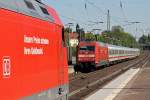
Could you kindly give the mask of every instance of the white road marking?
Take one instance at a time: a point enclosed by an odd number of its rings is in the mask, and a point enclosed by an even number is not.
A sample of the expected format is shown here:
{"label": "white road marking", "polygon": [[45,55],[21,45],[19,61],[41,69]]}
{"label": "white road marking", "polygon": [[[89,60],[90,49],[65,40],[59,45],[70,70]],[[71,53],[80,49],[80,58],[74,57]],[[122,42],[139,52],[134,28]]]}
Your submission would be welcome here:
{"label": "white road marking", "polygon": [[119,77],[112,81],[101,89],[94,94],[93,94],[84,100],[113,100],[120,92],[127,84],[139,71],[141,69],[131,69],[129,70],[123,74],[119,76]]}
{"label": "white road marking", "polygon": [[134,92],[130,93],[122,94],[125,96],[132,95],[136,95],[140,93],[138,92]]}
{"label": "white road marking", "polygon": [[127,84],[137,73],[140,69],[138,69],[134,71],[125,81],[121,83],[121,85],[116,88],[118,89],[116,89],[111,93],[113,94],[111,94],[103,100],[113,100],[120,92]]}

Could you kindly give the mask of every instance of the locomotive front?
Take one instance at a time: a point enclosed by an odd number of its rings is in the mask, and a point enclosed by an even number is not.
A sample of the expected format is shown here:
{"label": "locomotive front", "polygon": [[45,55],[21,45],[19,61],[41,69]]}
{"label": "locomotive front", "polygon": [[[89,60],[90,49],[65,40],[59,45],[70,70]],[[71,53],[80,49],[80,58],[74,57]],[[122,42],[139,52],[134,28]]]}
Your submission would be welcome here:
{"label": "locomotive front", "polygon": [[79,67],[80,65],[81,70],[86,70],[84,69],[89,70],[90,70],[92,66],[93,67],[95,64],[95,42],[80,42],[78,46],[77,61]]}

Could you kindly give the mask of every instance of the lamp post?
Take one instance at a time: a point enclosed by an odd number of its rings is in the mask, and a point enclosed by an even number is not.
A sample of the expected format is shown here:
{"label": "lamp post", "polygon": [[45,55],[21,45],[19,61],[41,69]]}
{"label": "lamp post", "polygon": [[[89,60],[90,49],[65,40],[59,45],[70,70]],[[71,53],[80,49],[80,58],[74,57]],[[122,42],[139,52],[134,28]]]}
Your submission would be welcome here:
{"label": "lamp post", "polygon": [[138,21],[134,21],[136,22],[128,22],[136,25],[135,28],[136,26],[135,33],[136,31],[135,35],[135,39],[137,39],[137,24],[142,23]]}
{"label": "lamp post", "polygon": [[70,38],[71,28],[69,28],[75,24],[71,23],[67,23],[66,26],[68,26],[69,30],[68,31],[69,33],[67,35],[67,53],[68,57],[67,55],[68,60],[68,64],[72,64],[72,49],[70,43]]}
{"label": "lamp post", "polygon": [[[96,21],[98,22],[91,21],[89,21],[87,22],[94,23],[94,25],[99,24],[103,24],[105,22],[101,21]],[[103,29],[96,28],[94,29],[91,30],[93,31],[101,31]]]}
{"label": "lamp post", "polygon": [[71,23],[67,23],[66,26],[68,26],[68,30],[69,28],[68,32],[69,32],[67,37],[69,38],[67,38],[68,42],[67,43],[70,48],[70,39],[71,27],[72,26],[75,24]]}
{"label": "lamp post", "polygon": [[95,31],[97,31],[97,34],[95,34],[94,34],[97,42],[98,40],[98,35],[97,37],[98,33],[98,31],[101,31],[101,29],[97,29],[99,28],[96,29],[92,29],[93,33]]}

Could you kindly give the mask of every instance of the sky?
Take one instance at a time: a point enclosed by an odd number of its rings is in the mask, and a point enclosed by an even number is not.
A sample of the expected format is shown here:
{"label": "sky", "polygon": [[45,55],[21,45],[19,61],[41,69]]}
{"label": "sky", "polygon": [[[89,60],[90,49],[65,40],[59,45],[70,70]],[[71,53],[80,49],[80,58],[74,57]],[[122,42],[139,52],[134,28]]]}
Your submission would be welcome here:
{"label": "sky", "polygon": [[[56,10],[60,17],[64,25],[67,27],[67,23],[74,23],[74,26],[70,26],[74,29],[76,24],[78,23],[80,26],[80,27],[85,29],[85,31],[92,31],[92,29],[100,29],[103,31],[107,29],[107,11],[109,8],[110,12],[110,18],[111,26],[120,25],[124,28],[125,31],[131,33],[134,37],[139,38],[141,35],[150,33],[150,12],[149,14],[150,6],[150,0],[121,0],[121,2],[120,4],[120,0],[43,0],[45,3],[51,6]],[[100,23],[95,25],[94,26],[92,22],[103,22],[105,23]],[[132,24],[129,22],[141,22],[137,24]],[[122,7],[121,9],[121,5],[122,3]],[[85,6],[86,4],[86,8]]]}

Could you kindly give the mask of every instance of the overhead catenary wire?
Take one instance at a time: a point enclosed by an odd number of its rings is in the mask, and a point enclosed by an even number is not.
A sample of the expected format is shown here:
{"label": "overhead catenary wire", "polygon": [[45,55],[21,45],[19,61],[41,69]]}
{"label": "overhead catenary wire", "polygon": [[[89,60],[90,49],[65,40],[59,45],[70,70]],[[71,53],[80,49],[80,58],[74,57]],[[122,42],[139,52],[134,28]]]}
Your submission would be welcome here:
{"label": "overhead catenary wire", "polygon": [[95,25],[97,24],[90,24],[87,22],[83,22],[73,18],[67,16],[61,15],[60,16],[67,19],[68,19],[72,21],[73,21],[77,22],[74,24],[79,24],[79,22],[82,26],[82,24],[85,25],[81,27],[86,28],[88,27],[91,28]]}
{"label": "overhead catenary wire", "polygon": [[[100,7],[95,4],[95,3],[88,0],[84,0],[85,2],[85,8],[88,15],[86,16],[89,16],[87,6],[89,4],[96,8],[98,12],[103,14],[106,15],[108,14]],[[68,19],[76,21],[74,19],[74,18],[69,17],[61,14],[60,16],[61,16]],[[44,0],[42,1],[46,2],[48,1]],[[65,7],[67,6],[65,5],[64,5]],[[114,23],[116,21],[115,19]],[[57,0],[53,0],[55,1]],[[79,22],[80,22],[80,21],[79,20]]]}
{"label": "overhead catenary wire", "polygon": [[120,5],[121,11],[125,20],[125,22],[128,22],[127,17],[125,13],[123,4],[122,0],[120,0]]}
{"label": "overhead catenary wire", "polygon": [[104,14],[107,15],[106,11],[105,13],[104,10],[100,7],[95,4],[95,3],[88,0],[86,0],[87,3],[98,9],[99,12]]}
{"label": "overhead catenary wire", "polygon": [[[58,13],[61,18],[63,18],[67,19],[71,21],[74,21],[76,25],[78,23],[85,25],[87,25],[87,23],[73,17],[69,16],[59,13]],[[49,1],[44,0],[43,1],[49,5],[48,2]],[[67,7],[66,5],[62,4],[60,5],[64,5],[62,6]],[[55,0],[53,0],[56,2],[59,2]]]}
{"label": "overhead catenary wire", "polygon": [[[87,21],[88,24],[85,25],[89,28],[93,28],[97,23],[94,22],[94,24],[92,20],[91,22],[89,15],[90,16],[89,12],[88,11],[88,5],[87,0],[83,0],[84,4],[85,13],[86,13],[85,17]],[[98,21],[97,20],[97,22],[98,22]]]}
{"label": "overhead catenary wire", "polygon": [[[98,12],[106,16],[107,16],[107,12],[102,9],[102,7],[98,6],[93,2],[88,0],[86,0],[88,4],[89,4],[97,9]],[[110,15],[111,18],[113,22],[118,23],[122,24],[121,23],[121,22],[116,19],[119,19],[124,20],[122,19],[125,19],[117,16],[114,16]]]}
{"label": "overhead catenary wire", "polygon": [[[100,13],[102,14],[101,17],[102,15],[104,19],[105,17],[103,15],[107,16],[107,14],[100,6],[96,6],[98,5],[93,2],[89,0],[84,0],[84,4],[85,2],[84,7],[86,11],[87,17],[85,18],[89,19],[88,6],[89,5],[90,5],[97,9],[97,14]],[[88,22],[84,22],[78,19],[76,19],[73,17],[68,16],[61,14],[59,14],[60,16],[71,21],[73,21],[80,24],[80,23],[84,25],[85,26],[91,27],[92,25],[89,26]],[[119,20],[117,19],[124,19],[116,16],[114,16],[110,15],[111,19],[112,17],[112,21],[114,21],[116,23],[120,23],[121,24]],[[44,0],[45,2],[47,1],[45,0]],[[66,7],[65,4],[64,6]],[[82,14],[81,13],[81,15],[82,15]]]}

